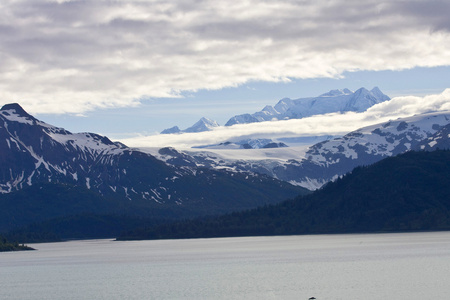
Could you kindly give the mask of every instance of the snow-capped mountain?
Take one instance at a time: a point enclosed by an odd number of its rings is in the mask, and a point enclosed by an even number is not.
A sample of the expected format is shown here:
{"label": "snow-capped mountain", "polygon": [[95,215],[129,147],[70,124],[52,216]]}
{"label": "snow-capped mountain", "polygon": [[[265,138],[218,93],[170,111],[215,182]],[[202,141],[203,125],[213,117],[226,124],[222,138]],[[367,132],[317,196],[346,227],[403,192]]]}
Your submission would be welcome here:
{"label": "snow-capped mountain", "polygon": [[371,164],[387,157],[396,155],[413,149],[424,140],[435,134],[444,126],[450,123],[450,112],[441,112],[419,115],[362,128],[342,137],[316,144],[309,148],[303,159],[290,162],[283,167],[273,170],[277,178],[288,180],[294,183],[291,178],[293,174],[297,174],[297,183],[302,186],[320,187],[328,181],[333,180],[358,166]]}
{"label": "snow-capped mountain", "polygon": [[163,134],[172,134],[181,133],[181,131],[179,127],[177,126],[173,126],[173,127],[166,129],[165,129],[160,133]]}
{"label": "snow-capped mountain", "polygon": [[[1,166],[0,185],[0,193],[8,193],[39,181],[66,181],[82,183],[88,187],[92,185],[99,186],[99,182],[87,175],[100,163],[105,166],[117,166],[117,159],[125,153],[126,149],[122,145],[113,143],[107,138],[96,134],[88,133],[73,134],[61,128],[55,127],[40,121],[28,114],[18,104],[9,104],[2,107],[0,111],[0,147],[2,155],[0,159]],[[113,170],[117,175],[121,170]]]}
{"label": "snow-capped mountain", "polygon": [[166,129],[161,132],[161,134],[170,134],[187,133],[191,133],[209,131],[216,127],[220,126],[219,125],[216,121],[209,119],[205,117],[203,117],[193,125],[190,127],[184,130],[180,130],[179,126],[174,126],[170,128]]}
{"label": "snow-capped mountain", "polygon": [[294,99],[285,98],[281,100],[273,107],[268,105],[262,110],[253,114],[243,114],[232,117],[224,126],[230,126],[236,124],[250,123],[274,120],[293,119],[298,119],[310,116],[335,112],[348,112],[346,111],[362,112],[374,105],[391,99],[381,92],[377,86],[370,91],[364,88],[361,88],[354,92],[348,89],[338,90],[333,90],[317,97]]}
{"label": "snow-capped mountain", "polygon": [[183,132],[200,132],[209,131],[213,129],[214,127],[218,127],[219,125],[216,121],[203,117],[201,119],[192,126],[184,130]]}
{"label": "snow-capped mountain", "polygon": [[222,168],[240,172],[252,172],[266,174],[285,181],[311,189],[316,189],[346,173],[358,166],[371,164],[389,156],[396,155],[413,149],[426,149],[437,144],[438,139],[442,140],[448,137],[450,118],[450,112],[439,112],[414,116],[365,127],[340,137],[321,142],[303,150],[291,148],[244,150],[251,151],[247,159],[228,156],[231,151],[235,152],[240,150],[231,150],[227,153],[223,150],[193,151],[178,151],[174,149],[164,148],[154,155],[170,164],[178,165],[187,162],[193,165],[199,165],[211,168]]}
{"label": "snow-capped mountain", "polygon": [[[241,124],[252,123],[275,120],[296,119],[302,118],[310,116],[335,112],[345,112],[349,111],[362,112],[374,105],[391,99],[380,91],[379,87],[374,87],[371,91],[361,88],[354,92],[347,89],[332,90],[317,97],[301,98],[293,100],[289,98],[285,98],[281,100],[274,106],[267,105],[260,111],[253,114],[245,114],[237,115],[229,119],[225,126],[230,126],[236,124]],[[166,134],[191,133],[209,131],[220,125],[217,122],[207,118],[203,117],[192,126],[184,130],[180,130],[179,126],[175,126],[163,130],[160,134]]]}
{"label": "snow-capped mountain", "polygon": [[7,104],[0,109],[0,195],[16,192],[25,188],[46,183],[81,186],[103,196],[117,199],[152,202],[162,206],[196,209],[201,211],[203,206],[213,205],[216,209],[229,211],[240,208],[257,206],[259,204],[280,201],[297,194],[300,190],[288,184],[269,177],[255,174],[238,174],[224,170],[213,170],[201,168],[194,165],[179,167],[170,166],[149,154],[111,141],[106,137],[91,133],[74,133],[42,122],[27,113],[17,104]]}

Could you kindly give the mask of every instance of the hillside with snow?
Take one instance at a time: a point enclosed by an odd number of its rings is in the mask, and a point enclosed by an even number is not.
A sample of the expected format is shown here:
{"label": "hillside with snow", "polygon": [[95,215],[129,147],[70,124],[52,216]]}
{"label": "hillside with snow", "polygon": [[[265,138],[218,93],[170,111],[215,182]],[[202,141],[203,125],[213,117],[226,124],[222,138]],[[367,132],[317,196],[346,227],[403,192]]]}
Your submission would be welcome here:
{"label": "hillside with snow", "polygon": [[385,158],[416,149],[427,149],[426,146],[436,146],[438,137],[444,143],[443,137],[448,137],[447,133],[450,120],[450,112],[445,112],[428,113],[376,124],[358,129],[343,136],[322,141],[311,146],[305,146],[265,149],[215,149],[211,147],[207,149],[196,149],[182,150],[171,148],[142,148],[142,150],[150,153],[159,159],[171,165],[193,165],[217,169],[224,169],[236,172],[251,172],[265,174],[281,180],[313,190],[318,188],[359,166],[371,164]]}
{"label": "hillside with snow", "polygon": [[[3,214],[0,218],[0,230],[8,226],[18,225],[19,219],[12,211],[19,211],[26,216],[20,222],[38,221],[46,217],[68,216],[73,212],[120,213],[128,212],[138,213],[144,211],[149,215],[180,217],[233,211],[281,201],[305,191],[285,182],[263,175],[250,172],[237,173],[221,169],[209,169],[194,165],[186,166],[169,165],[149,154],[111,141],[106,137],[92,133],[73,133],[38,120],[24,111],[18,104],[9,104],[0,108],[0,201]],[[89,203],[80,204],[81,198],[76,194],[85,195]],[[39,209],[47,208],[41,215],[33,212],[36,208],[36,202]]]}

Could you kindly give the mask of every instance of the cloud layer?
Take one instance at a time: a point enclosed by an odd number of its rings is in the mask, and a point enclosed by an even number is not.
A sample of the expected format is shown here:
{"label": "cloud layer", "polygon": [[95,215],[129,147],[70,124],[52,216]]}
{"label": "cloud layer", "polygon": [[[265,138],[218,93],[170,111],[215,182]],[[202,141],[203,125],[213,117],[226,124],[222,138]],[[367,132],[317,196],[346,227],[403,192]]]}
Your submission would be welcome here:
{"label": "cloud layer", "polygon": [[368,70],[396,70],[421,66],[435,66],[450,65],[450,5],[448,1],[388,1],[370,0],[364,1],[344,0],[324,1],[255,0],[241,1],[209,0],[139,1],[87,0],[59,1],[37,0],[4,0],[0,5],[0,102],[20,102],[30,113],[81,113],[99,108],[136,106],[144,98],[178,96],[180,92],[236,86],[252,80],[279,81],[296,78],[338,77],[345,71]]}
{"label": "cloud layer", "polygon": [[440,94],[421,97],[408,96],[394,98],[389,101],[374,105],[365,112],[359,113],[349,112],[344,114],[336,113],[324,115],[319,115],[307,118],[246,124],[240,124],[229,127],[217,127],[212,131],[197,133],[145,136],[122,140],[126,145],[134,147],[161,147],[170,146],[183,149],[195,146],[214,144],[229,141],[235,141],[247,138],[273,138],[324,135],[342,135],[362,127],[423,113],[442,111],[450,111],[450,89],[447,89]]}

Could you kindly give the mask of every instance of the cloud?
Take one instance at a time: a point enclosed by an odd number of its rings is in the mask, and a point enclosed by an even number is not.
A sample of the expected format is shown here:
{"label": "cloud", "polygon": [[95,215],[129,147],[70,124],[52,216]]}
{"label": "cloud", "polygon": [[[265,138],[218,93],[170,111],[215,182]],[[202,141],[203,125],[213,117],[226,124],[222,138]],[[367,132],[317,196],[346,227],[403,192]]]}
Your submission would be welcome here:
{"label": "cloud", "polygon": [[0,6],[0,99],[5,102],[20,102],[30,113],[80,113],[101,108],[137,106],[144,99],[155,97],[178,97],[182,92],[236,86],[252,80],[279,81],[300,78],[338,77],[345,71],[368,70],[395,70],[424,66],[450,65],[450,41],[449,4],[445,1],[349,1],[345,0],[325,1],[254,0],[244,1],[207,0],[143,1],[84,0],[60,1],[36,0],[5,0]]}
{"label": "cloud", "polygon": [[377,104],[362,113],[349,112],[345,113],[335,113],[323,115],[318,115],[306,118],[245,124],[239,124],[229,127],[218,127],[211,131],[206,132],[162,135],[142,136],[122,140],[126,145],[134,147],[163,147],[170,146],[182,149],[203,145],[215,144],[227,141],[238,141],[247,138],[274,138],[325,135],[342,135],[363,127],[392,120],[430,112],[445,111],[450,111],[450,89],[447,89],[440,94],[421,97],[410,96],[393,98],[389,101]]}

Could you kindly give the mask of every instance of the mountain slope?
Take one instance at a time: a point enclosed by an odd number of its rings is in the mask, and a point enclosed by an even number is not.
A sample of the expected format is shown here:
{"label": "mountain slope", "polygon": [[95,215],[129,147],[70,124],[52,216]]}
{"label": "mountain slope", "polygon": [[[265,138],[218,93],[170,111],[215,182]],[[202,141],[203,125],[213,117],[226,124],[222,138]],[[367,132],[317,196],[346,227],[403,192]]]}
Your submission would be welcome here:
{"label": "mountain slope", "polygon": [[123,235],[120,239],[149,238],[182,238],[230,236],[330,233],[381,232],[433,230],[450,230],[450,224],[450,151],[436,151],[432,152],[409,152],[396,157],[387,158],[371,166],[358,168],[342,178],[309,195],[275,205],[256,209],[246,212],[236,213],[216,218],[203,219],[154,227],[150,229],[138,229]]}
{"label": "mountain slope", "polygon": [[[164,148],[153,154],[160,159],[172,165],[199,165],[210,168],[218,168],[232,170],[239,172],[249,172],[265,174],[312,190],[319,188],[328,182],[337,178],[350,171],[357,166],[368,165],[387,157],[396,155],[414,149],[426,149],[431,145],[438,147],[437,142],[439,134],[443,138],[448,138],[448,131],[439,133],[450,123],[450,112],[435,112],[386,122],[362,128],[338,138],[330,139],[316,144],[305,150],[291,148],[287,149],[274,149],[270,151],[244,150],[232,150],[237,158],[230,158],[223,155],[230,153],[210,148],[203,151],[179,151],[172,149]],[[250,156],[246,159],[240,159],[235,151],[252,151]]]}
{"label": "mountain slope", "polygon": [[[144,212],[149,215],[153,211],[176,217],[185,217],[245,209],[274,201],[282,201],[305,191],[270,177],[247,173],[237,174],[223,170],[214,170],[201,168],[194,165],[180,167],[170,166],[148,154],[111,141],[107,138],[93,133],[81,133],[73,134],[63,129],[41,122],[25,112],[17,103],[3,106],[0,112],[0,202],[2,206],[0,221],[0,229],[5,230],[12,227],[45,220],[47,218],[87,212],[102,213],[137,213]],[[33,212],[36,203],[40,201],[42,207],[51,202],[49,198],[55,201],[54,214],[37,214]],[[84,202],[77,198],[85,193],[80,188],[88,191],[90,196]],[[40,188],[45,190],[47,194],[38,199]],[[27,197],[26,201],[21,201],[21,193],[26,193]],[[17,213],[9,214],[13,209],[17,209]],[[46,211],[53,211],[50,204]],[[61,192],[58,187],[64,188]]]}
{"label": "mountain slope", "polygon": [[288,147],[287,145],[281,142],[275,142],[270,139],[259,138],[261,139],[246,139],[234,142],[227,142],[202,146],[197,146],[192,148],[203,149],[254,149],[271,148]]}
{"label": "mountain slope", "polygon": [[346,111],[362,112],[374,105],[391,99],[382,92],[376,87],[370,91],[364,88],[361,88],[354,92],[347,89],[341,90],[333,90],[317,97],[303,98],[294,100],[287,98],[282,99],[273,107],[268,105],[262,110],[253,114],[245,114],[232,117],[224,126],[231,126],[235,124],[252,123],[256,122],[269,121],[274,119],[278,120],[291,119],[298,119],[314,115],[324,114],[334,112],[348,112]]}
{"label": "mountain slope", "polygon": [[303,160],[294,160],[280,168],[274,170],[277,178],[286,180],[295,176],[299,185],[315,184],[317,188],[329,181],[333,180],[358,166],[368,165],[387,157],[396,155],[414,149],[422,141],[436,133],[444,126],[450,123],[450,112],[440,112],[426,114],[400,119],[362,128],[341,137],[316,144],[309,148]]}
{"label": "mountain slope", "polygon": [[166,129],[165,129],[160,133],[163,134],[173,134],[180,133],[182,132],[178,126],[173,126],[173,127]]}
{"label": "mountain slope", "polygon": [[450,124],[448,124],[431,136],[424,140],[414,147],[414,150],[418,150],[433,151],[439,149],[450,149]]}

